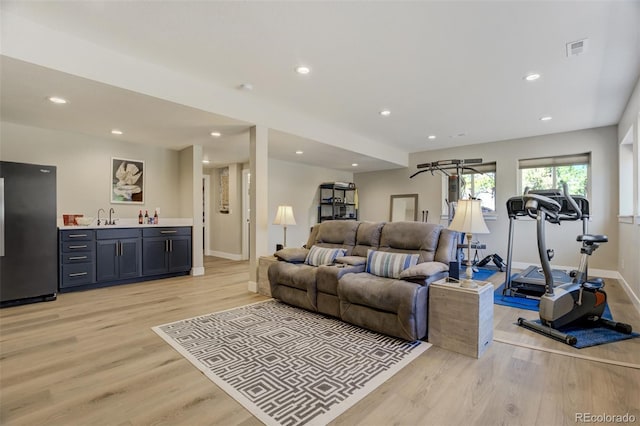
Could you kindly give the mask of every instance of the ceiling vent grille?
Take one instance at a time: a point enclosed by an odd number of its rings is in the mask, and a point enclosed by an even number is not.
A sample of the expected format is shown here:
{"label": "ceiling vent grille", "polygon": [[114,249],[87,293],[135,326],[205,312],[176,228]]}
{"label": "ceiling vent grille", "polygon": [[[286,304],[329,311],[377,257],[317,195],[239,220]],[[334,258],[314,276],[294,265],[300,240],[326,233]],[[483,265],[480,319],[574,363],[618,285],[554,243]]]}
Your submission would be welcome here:
{"label": "ceiling vent grille", "polygon": [[584,39],[575,41],[566,44],[566,49],[567,57],[577,56],[583,54],[587,52],[588,44],[588,39]]}

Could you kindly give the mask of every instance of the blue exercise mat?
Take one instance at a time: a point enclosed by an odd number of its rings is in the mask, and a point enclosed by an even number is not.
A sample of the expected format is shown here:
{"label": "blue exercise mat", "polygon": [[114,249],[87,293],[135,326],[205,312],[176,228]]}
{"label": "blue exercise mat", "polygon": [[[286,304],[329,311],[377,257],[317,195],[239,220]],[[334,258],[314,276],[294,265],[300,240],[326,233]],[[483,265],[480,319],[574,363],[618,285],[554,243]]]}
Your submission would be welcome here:
{"label": "blue exercise mat", "polygon": [[[473,273],[472,279],[478,281],[485,281],[499,271],[497,269],[483,268],[478,268],[477,267],[478,271]],[[466,272],[466,267],[461,267],[459,271],[459,278],[464,280]]]}
{"label": "blue exercise mat", "polygon": [[[564,327],[558,330],[564,333],[572,335],[577,338],[576,348],[582,348],[604,344],[639,337],[640,333],[635,332],[631,334],[627,334],[616,331],[609,328],[600,326],[592,327],[587,324],[582,324],[578,326]],[[504,296],[502,292],[504,288],[504,283],[494,291],[494,304],[533,311],[538,312],[539,308],[539,300],[513,296]],[[603,318],[612,319],[612,315],[607,304],[603,313]],[[539,324],[541,320],[534,320]]]}
{"label": "blue exercise mat", "polygon": [[[516,308],[534,311],[538,312],[539,308],[539,300],[535,299],[531,299],[523,297],[513,296],[507,296],[502,294],[504,287],[504,283],[503,283],[495,289],[494,294],[494,304]],[[513,275],[512,278],[516,276],[517,275]]]}

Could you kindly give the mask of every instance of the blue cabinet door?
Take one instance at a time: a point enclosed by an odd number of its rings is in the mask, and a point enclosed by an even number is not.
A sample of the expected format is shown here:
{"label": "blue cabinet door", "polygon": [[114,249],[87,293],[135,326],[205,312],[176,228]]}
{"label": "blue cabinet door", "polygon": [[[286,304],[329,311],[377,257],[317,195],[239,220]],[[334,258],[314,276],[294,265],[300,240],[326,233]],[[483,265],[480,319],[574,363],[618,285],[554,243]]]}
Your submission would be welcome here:
{"label": "blue cabinet door", "polygon": [[143,270],[142,272],[144,276],[157,275],[168,273],[168,241],[166,238],[158,237],[152,238],[143,238],[142,257]]}

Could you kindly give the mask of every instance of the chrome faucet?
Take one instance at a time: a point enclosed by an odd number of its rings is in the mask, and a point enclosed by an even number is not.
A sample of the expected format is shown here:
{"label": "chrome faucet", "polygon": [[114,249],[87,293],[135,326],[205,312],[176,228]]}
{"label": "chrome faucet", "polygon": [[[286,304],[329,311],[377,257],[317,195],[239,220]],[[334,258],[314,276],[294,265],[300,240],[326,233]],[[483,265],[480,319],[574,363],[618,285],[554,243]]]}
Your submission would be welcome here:
{"label": "chrome faucet", "polygon": [[98,211],[97,216],[98,217],[97,221],[97,225],[98,227],[101,223],[100,216],[100,212],[106,213],[104,209],[100,208]]}
{"label": "chrome faucet", "polygon": [[110,208],[109,213],[109,219],[107,223],[105,224],[110,225],[115,225],[115,219],[112,220],[112,213],[115,213],[115,210],[112,208]]}

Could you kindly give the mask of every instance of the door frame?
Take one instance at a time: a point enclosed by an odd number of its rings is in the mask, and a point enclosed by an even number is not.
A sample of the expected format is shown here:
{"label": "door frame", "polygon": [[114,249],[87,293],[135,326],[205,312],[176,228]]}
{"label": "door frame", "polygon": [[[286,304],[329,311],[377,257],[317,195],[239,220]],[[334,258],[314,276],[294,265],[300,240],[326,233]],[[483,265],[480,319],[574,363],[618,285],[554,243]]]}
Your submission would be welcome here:
{"label": "door frame", "polygon": [[210,251],[210,218],[210,198],[211,176],[208,174],[203,174],[203,225],[204,233],[203,231],[204,239],[204,254],[205,256],[209,255]]}

